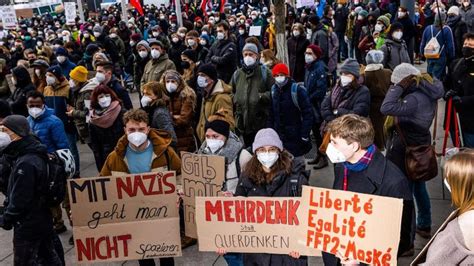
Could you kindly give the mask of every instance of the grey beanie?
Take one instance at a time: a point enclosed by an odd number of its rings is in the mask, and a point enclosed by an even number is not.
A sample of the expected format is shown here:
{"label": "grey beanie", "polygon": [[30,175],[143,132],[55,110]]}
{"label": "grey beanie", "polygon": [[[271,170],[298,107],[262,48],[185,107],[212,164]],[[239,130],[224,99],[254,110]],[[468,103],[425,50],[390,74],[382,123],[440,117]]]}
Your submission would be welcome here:
{"label": "grey beanie", "polygon": [[151,49],[147,41],[143,40],[139,42],[138,41],[137,48],[138,46],[142,46],[145,47],[149,52]]}
{"label": "grey beanie", "polygon": [[93,27],[93,32],[98,32],[102,34],[103,30],[103,27],[99,26],[101,25],[97,25]]}
{"label": "grey beanie", "polygon": [[30,133],[30,128],[29,124],[27,120],[24,116],[20,115],[9,115],[2,120],[1,124],[9,129],[19,136],[21,137],[25,137],[29,135]]}
{"label": "grey beanie", "polygon": [[247,51],[253,52],[254,53],[258,55],[259,54],[258,49],[258,47],[253,43],[246,43],[244,47],[243,48],[242,52]]}
{"label": "grey beanie", "polygon": [[360,74],[360,66],[356,59],[346,59],[343,63],[340,68],[340,72],[343,73],[348,73],[353,75],[357,78],[359,78]]}
{"label": "grey beanie", "polygon": [[265,128],[258,131],[255,137],[252,148],[253,154],[259,148],[263,147],[264,146],[273,146],[279,148],[280,151],[283,151],[283,146],[282,142],[279,137],[279,136],[275,130],[271,128]]}
{"label": "grey beanie", "polygon": [[378,50],[371,50],[367,53],[366,57],[366,61],[367,65],[370,64],[382,64],[384,57],[384,55],[382,51]]}
{"label": "grey beanie", "polygon": [[391,77],[391,81],[392,83],[397,84],[405,78],[411,75],[420,75],[421,72],[415,67],[412,65],[408,63],[403,63],[394,68]]}

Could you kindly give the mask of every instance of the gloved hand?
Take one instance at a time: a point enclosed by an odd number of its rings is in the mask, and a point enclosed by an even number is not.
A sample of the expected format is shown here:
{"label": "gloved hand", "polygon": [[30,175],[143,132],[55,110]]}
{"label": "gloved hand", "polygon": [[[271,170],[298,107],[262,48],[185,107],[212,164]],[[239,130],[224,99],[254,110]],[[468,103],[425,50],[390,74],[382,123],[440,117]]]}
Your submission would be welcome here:
{"label": "gloved hand", "polygon": [[406,77],[397,84],[405,90],[410,87],[415,80],[413,79],[414,75],[410,75]]}
{"label": "gloved hand", "polygon": [[454,104],[458,104],[462,103],[462,101],[461,97],[456,95],[457,96],[453,96],[452,99]]}
{"label": "gloved hand", "polygon": [[443,98],[446,100],[448,100],[448,99],[457,95],[457,91],[452,89],[448,91],[447,91],[444,96]]}

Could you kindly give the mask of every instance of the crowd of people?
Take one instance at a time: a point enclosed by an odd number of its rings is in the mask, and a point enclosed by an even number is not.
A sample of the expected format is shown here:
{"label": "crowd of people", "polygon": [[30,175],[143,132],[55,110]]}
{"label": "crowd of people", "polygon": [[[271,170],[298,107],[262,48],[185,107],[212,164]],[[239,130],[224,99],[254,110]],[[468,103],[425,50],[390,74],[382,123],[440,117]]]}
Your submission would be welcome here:
{"label": "crowd of people", "polygon": [[[122,20],[120,8],[114,5],[73,24],[67,24],[64,15],[47,13],[29,18],[19,18],[16,30],[0,27],[0,191],[7,197],[0,215],[0,227],[14,230],[14,265],[64,265],[64,251],[57,235],[67,231],[60,206],[46,206],[41,199],[48,172],[46,168],[47,155],[60,150],[68,150],[67,163],[73,179],[82,177],[78,144],[86,144],[93,154],[97,170],[102,177],[118,173],[143,173],[166,169],[181,172],[181,151],[225,157],[225,182],[222,189],[226,196],[296,197],[301,195],[301,187],[309,182],[308,164],[315,170],[334,164],[334,189],[358,192],[403,199],[403,213],[398,256],[414,256],[415,237],[432,238],[431,204],[425,181],[413,178],[406,162],[409,148],[431,145],[432,139],[431,126],[437,119],[438,102],[447,101],[445,114],[454,114],[444,122],[455,146],[467,148],[447,162],[444,175],[456,212],[449,224],[438,231],[427,249],[424,261],[428,265],[474,263],[474,213],[473,175],[474,121],[474,13],[470,0],[450,1],[416,1],[413,15],[398,1],[348,1],[338,0],[299,9],[285,3],[285,29],[286,43],[278,45],[274,6],[266,1],[238,4],[217,4],[202,8],[193,4],[183,4],[182,11],[175,11],[175,6],[145,6],[142,16],[137,10],[128,10],[128,20]],[[286,255],[229,253],[221,249],[216,252],[223,255],[229,265],[308,265],[308,259],[295,252]],[[347,259],[323,252],[324,265],[338,265]],[[182,248],[195,244],[197,240],[185,236],[182,220]],[[62,202],[72,226],[71,213],[67,198]],[[160,258],[160,265],[174,265],[174,258]],[[285,60],[278,48],[287,45],[288,56]],[[155,265],[152,259],[140,260],[140,265]],[[315,149],[315,157],[307,161],[303,157]],[[131,93],[138,93],[139,102],[132,102]],[[426,73],[420,70],[422,61],[426,62]],[[181,13],[182,25],[178,25],[177,12]]]}

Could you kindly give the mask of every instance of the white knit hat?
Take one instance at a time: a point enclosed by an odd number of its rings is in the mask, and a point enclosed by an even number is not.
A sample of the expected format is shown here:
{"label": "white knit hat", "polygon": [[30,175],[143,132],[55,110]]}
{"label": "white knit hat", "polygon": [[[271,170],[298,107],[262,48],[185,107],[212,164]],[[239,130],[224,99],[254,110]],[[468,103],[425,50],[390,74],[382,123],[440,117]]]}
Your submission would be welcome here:
{"label": "white knit hat", "polygon": [[448,14],[453,14],[457,16],[458,14],[459,16],[459,7],[455,6],[453,6],[449,8],[447,14],[450,15]]}
{"label": "white knit hat", "polygon": [[395,84],[397,84],[405,78],[411,75],[420,75],[420,71],[417,68],[412,65],[408,63],[403,63],[394,68],[391,77],[391,82]]}
{"label": "white knit hat", "polygon": [[369,64],[380,64],[383,62],[384,56],[383,52],[379,50],[371,50],[367,53],[366,58],[366,63]]}

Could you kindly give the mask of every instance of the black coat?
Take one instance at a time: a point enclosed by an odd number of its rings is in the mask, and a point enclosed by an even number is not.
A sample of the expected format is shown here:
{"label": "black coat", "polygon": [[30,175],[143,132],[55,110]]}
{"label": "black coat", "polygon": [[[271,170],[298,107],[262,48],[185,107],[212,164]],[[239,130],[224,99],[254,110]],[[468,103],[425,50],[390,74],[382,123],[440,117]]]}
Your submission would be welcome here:
{"label": "black coat", "polygon": [[289,66],[291,77],[297,82],[303,82],[305,75],[305,53],[306,49],[310,44],[309,40],[307,40],[305,35],[301,34],[300,36],[296,37],[293,36],[287,40],[289,59]]}
{"label": "black coat", "polygon": [[119,80],[114,77],[112,77],[112,78],[107,85],[110,89],[111,88],[120,99],[125,109],[129,110],[133,109],[133,105],[130,98],[128,91],[124,89]]}
{"label": "black coat", "polygon": [[[264,185],[256,185],[249,177],[242,174],[239,179],[239,182],[236,189],[235,196],[254,197],[297,197],[301,196],[303,185],[308,185],[308,174],[305,170],[304,162],[300,162],[296,164],[293,164],[291,176],[288,176],[283,173],[278,173],[273,179],[271,183]],[[307,257],[303,256],[298,259],[294,259],[288,255],[259,253],[243,253],[243,261],[244,265],[275,266],[283,266],[290,265],[299,266],[308,265]],[[297,185],[292,185],[291,180],[298,180]]]}
{"label": "black coat", "polygon": [[228,39],[224,40],[216,41],[212,46],[207,56],[207,63],[211,63],[215,65],[217,70],[218,78],[222,80],[226,83],[229,83],[233,74],[237,68],[237,59],[238,61],[237,52],[237,48],[234,42]]}
{"label": "black coat", "polygon": [[28,110],[26,104],[27,99],[26,96],[30,91],[34,91],[35,87],[32,82],[29,73],[25,68],[20,66],[13,69],[12,72],[15,77],[17,81],[16,88],[9,100],[10,106],[13,114],[22,115],[26,117],[29,115]]}
{"label": "black coat", "polygon": [[9,175],[8,187],[5,202],[5,210],[3,216],[0,216],[0,226],[6,229],[14,227],[14,237],[17,239],[30,240],[36,240],[53,233],[52,217],[49,209],[46,205],[41,203],[41,191],[45,187],[47,178],[46,163],[46,147],[39,142],[34,136],[30,135],[12,143],[4,149],[4,158],[13,166]]}
{"label": "black coat", "polygon": [[[474,70],[474,62],[468,62],[463,58],[457,60],[452,63],[449,69],[448,81],[449,81],[447,89],[452,89],[456,91],[461,100],[458,104],[458,102],[452,105],[456,107],[456,110],[459,114],[460,123],[462,131],[467,133],[474,134],[474,78],[468,73]],[[451,128],[454,128],[454,124],[455,123],[451,122]],[[450,121],[455,121],[452,117]]]}
{"label": "black coat", "polygon": [[[390,197],[403,199],[403,210],[401,232],[401,238],[399,246],[399,254],[408,250],[411,243],[410,237],[412,216],[414,211],[414,204],[408,180],[404,174],[391,162],[384,157],[382,153],[376,151],[367,169],[359,172],[348,171],[347,184],[347,191]],[[343,190],[344,168],[343,163],[339,163],[334,165],[335,180],[334,178],[333,189]],[[323,253],[323,259],[326,266],[335,265],[340,265],[340,261],[334,255],[327,253]]]}
{"label": "black coat", "polygon": [[187,47],[182,43],[184,42],[180,41],[177,44],[173,43],[168,51],[168,55],[170,60],[175,64],[176,69],[179,73],[183,73],[183,70],[181,66],[181,53],[187,49]]}

